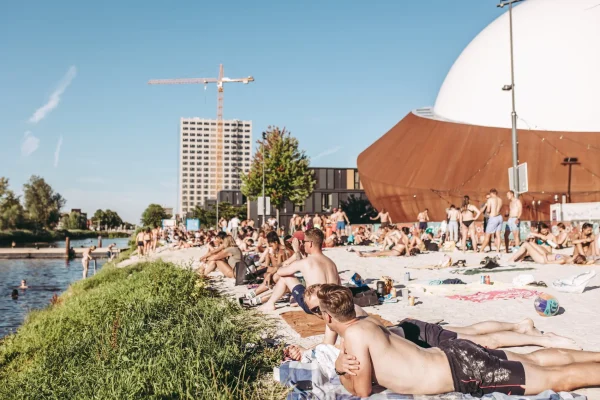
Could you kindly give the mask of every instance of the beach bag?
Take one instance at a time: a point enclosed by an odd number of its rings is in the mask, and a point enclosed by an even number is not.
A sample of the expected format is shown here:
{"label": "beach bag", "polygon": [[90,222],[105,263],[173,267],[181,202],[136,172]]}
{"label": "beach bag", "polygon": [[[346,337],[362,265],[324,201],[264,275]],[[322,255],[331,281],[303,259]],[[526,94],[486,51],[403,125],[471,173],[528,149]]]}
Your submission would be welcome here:
{"label": "beach bag", "polygon": [[443,245],[442,251],[447,252],[454,252],[454,251],[456,248],[456,243],[453,241],[446,241]]}
{"label": "beach bag", "polygon": [[245,262],[244,261],[240,261],[235,264],[234,274],[235,280],[235,286],[246,285],[249,281],[249,277],[250,279],[248,268]]}
{"label": "beach bag", "polygon": [[362,287],[350,288],[353,294],[354,305],[355,304],[361,307],[366,307],[375,305],[379,305],[379,300],[376,291],[365,286],[366,287]]}

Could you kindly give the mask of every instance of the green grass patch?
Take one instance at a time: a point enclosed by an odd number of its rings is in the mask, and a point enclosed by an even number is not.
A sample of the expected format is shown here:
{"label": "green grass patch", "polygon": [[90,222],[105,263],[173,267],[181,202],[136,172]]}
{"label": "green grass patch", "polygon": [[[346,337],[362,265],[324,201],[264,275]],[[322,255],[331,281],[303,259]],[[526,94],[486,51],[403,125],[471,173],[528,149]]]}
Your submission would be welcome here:
{"label": "green grass patch", "polygon": [[258,314],[246,311],[208,289],[204,281],[191,271],[178,268],[171,264],[159,261],[118,268],[109,263],[94,277],[75,283],[51,305],[43,310],[32,312],[17,333],[0,340],[0,399],[34,399],[264,399],[285,397],[285,389],[271,380],[272,369],[281,359],[281,349],[267,348],[261,338],[273,332],[272,327]]}

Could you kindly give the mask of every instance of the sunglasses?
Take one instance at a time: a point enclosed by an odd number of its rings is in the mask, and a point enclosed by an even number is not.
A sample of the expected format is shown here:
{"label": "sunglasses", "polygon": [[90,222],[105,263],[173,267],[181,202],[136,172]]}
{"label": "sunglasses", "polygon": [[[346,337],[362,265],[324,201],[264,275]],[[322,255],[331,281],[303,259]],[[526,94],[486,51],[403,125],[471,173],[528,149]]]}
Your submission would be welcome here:
{"label": "sunglasses", "polygon": [[312,243],[314,241],[310,240],[303,240],[303,243],[307,243],[308,242]]}
{"label": "sunglasses", "polygon": [[315,307],[310,309],[311,313],[317,315],[321,315],[322,311],[321,311],[319,306],[317,306]]}

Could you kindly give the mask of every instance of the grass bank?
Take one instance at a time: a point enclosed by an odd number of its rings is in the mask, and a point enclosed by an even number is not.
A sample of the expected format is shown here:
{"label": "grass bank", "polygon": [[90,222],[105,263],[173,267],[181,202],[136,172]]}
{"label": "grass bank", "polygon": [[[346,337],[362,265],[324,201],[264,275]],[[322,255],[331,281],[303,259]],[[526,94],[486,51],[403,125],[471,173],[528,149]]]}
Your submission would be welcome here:
{"label": "grass bank", "polygon": [[126,268],[115,268],[110,264],[94,277],[75,283],[51,305],[43,310],[32,312],[17,333],[0,340],[0,399],[45,398],[68,399],[140,399],[144,398],[163,399],[264,399],[284,397],[283,389],[271,381],[271,369],[281,358],[281,350],[266,347],[261,337],[271,329],[262,317],[245,311],[226,299],[212,292],[196,274],[161,261],[133,265]]}
{"label": "grass bank", "polygon": [[18,245],[22,243],[49,242],[63,240],[68,236],[72,240],[78,239],[95,238],[101,235],[105,238],[126,238],[130,236],[124,232],[101,232],[85,230],[58,230],[54,231],[44,230],[39,231],[23,230],[14,230],[12,231],[0,231],[0,244],[11,244],[14,240]]}

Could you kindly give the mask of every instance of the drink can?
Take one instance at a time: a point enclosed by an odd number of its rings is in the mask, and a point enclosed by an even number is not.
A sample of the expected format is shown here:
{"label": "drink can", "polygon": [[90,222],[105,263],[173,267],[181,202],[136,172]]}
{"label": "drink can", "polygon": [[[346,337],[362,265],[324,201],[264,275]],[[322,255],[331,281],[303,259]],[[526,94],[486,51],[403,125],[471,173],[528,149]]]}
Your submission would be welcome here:
{"label": "drink can", "polygon": [[486,275],[485,278],[485,284],[490,285],[491,283],[491,279],[489,275]]}
{"label": "drink can", "polygon": [[409,306],[414,306],[415,304],[415,297],[413,296],[409,296],[408,299]]}
{"label": "drink can", "polygon": [[390,294],[392,298],[398,297],[397,296],[397,292],[396,288],[392,287],[390,291]]}
{"label": "drink can", "polygon": [[410,277],[410,272],[405,272],[404,276],[404,280],[405,282],[409,282],[411,278]]}
{"label": "drink can", "polygon": [[485,275],[481,275],[483,276],[480,276],[480,282],[481,284],[485,284]]}
{"label": "drink can", "polygon": [[385,295],[385,282],[383,281],[377,281],[377,287],[376,291],[378,296],[380,297],[384,297]]}

